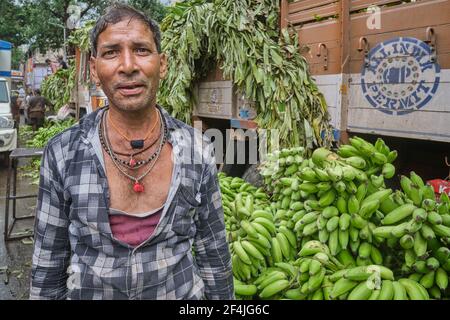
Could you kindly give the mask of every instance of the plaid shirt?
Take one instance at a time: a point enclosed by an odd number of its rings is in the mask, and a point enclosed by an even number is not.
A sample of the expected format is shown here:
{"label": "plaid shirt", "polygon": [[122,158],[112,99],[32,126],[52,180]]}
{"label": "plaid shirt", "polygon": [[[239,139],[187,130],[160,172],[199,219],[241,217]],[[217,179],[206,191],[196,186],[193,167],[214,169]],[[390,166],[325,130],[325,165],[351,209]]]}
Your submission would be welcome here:
{"label": "plaid shirt", "polygon": [[152,236],[137,248],[113,238],[109,222],[109,192],[106,174],[91,144],[92,138],[97,133],[95,129],[101,117],[102,109],[89,114],[76,125],[53,138],[46,146],[42,160],[35,229],[35,245],[33,257],[30,299],[234,299],[234,294],[230,255],[226,239],[223,211],[212,144],[191,127],[171,117],[164,109],[160,108],[169,130],[169,141],[173,148],[174,171],[167,201],[159,223]]}

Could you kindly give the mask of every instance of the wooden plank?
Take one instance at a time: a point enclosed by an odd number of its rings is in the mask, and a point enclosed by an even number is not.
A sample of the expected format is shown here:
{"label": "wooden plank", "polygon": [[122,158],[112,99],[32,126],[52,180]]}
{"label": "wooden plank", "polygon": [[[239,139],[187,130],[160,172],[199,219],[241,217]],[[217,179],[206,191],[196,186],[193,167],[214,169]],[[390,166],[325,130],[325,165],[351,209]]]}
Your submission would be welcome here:
{"label": "wooden plank", "polygon": [[373,5],[376,6],[382,6],[384,5],[397,3],[399,5],[406,5],[406,3],[399,3],[399,0],[355,0],[351,1],[351,10],[352,12],[360,10],[365,9]]}
{"label": "wooden plank", "polygon": [[288,10],[290,15],[291,14],[296,13],[300,11],[303,11],[322,6],[327,5],[331,3],[338,2],[335,0],[300,0],[302,1],[298,1],[290,3],[289,2]]}
{"label": "wooden plank", "polygon": [[[422,28],[416,28],[414,29],[383,33],[371,35],[366,36],[369,43],[370,48],[374,47],[380,43],[394,38],[403,37],[412,37],[424,41],[426,40],[426,28],[420,27]],[[450,37],[448,36],[450,33],[450,17],[449,19],[449,23],[442,25],[432,25],[431,27],[434,29],[436,37],[436,50],[438,54],[444,54],[450,52]],[[360,56],[358,50],[360,37],[351,37],[350,50],[352,54],[352,59],[354,55],[355,56]]]}
{"label": "wooden plank", "polygon": [[328,64],[328,70],[324,70],[323,65],[324,64],[310,64],[309,67],[310,73],[313,75],[332,75],[339,74],[340,70],[341,70],[341,66],[340,62],[333,62]]}
{"label": "wooden plank", "polygon": [[324,42],[340,39],[340,35],[339,24],[337,20],[327,21],[322,23],[318,23],[308,24],[301,27],[296,27],[299,37],[299,42],[302,44],[317,43],[318,39],[319,41]]}
{"label": "wooden plank", "polygon": [[316,16],[323,18],[327,18],[333,16],[337,14],[339,9],[339,3],[333,3],[328,5],[303,11],[289,15],[289,22],[294,25],[309,22],[313,22],[317,21]]}
{"label": "wooden plank", "polygon": [[[309,52],[303,54],[307,59],[309,63],[323,63],[325,50],[322,46],[321,49],[321,57],[316,56],[319,51],[319,43],[313,43],[306,46],[309,47]],[[339,44],[337,40],[329,42],[323,42],[326,46],[328,58],[328,63],[333,62],[340,62],[340,51]]]}
{"label": "wooden plank", "polygon": [[403,6],[388,8],[383,8],[381,11],[381,29],[374,29],[372,30],[367,28],[367,19],[370,14],[368,13],[355,14],[351,16],[351,38],[355,37],[366,36],[383,33],[396,32],[420,28],[426,28],[430,26],[434,26],[448,24],[450,21],[450,1],[446,0],[435,0],[431,1],[423,1]]}

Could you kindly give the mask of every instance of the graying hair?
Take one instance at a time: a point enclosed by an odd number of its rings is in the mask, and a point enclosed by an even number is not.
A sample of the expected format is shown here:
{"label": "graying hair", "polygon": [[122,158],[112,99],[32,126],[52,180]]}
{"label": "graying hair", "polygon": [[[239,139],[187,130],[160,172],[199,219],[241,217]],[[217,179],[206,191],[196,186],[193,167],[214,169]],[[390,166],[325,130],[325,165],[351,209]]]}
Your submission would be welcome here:
{"label": "graying hair", "polygon": [[135,18],[140,21],[147,25],[153,34],[153,38],[155,42],[157,49],[158,53],[161,53],[161,34],[160,29],[158,23],[140,11],[128,5],[120,3],[115,3],[106,9],[106,11],[97,21],[94,27],[91,32],[90,36],[91,48],[91,52],[92,56],[97,57],[97,44],[99,35],[106,29],[109,25],[118,23],[128,18],[131,20]]}

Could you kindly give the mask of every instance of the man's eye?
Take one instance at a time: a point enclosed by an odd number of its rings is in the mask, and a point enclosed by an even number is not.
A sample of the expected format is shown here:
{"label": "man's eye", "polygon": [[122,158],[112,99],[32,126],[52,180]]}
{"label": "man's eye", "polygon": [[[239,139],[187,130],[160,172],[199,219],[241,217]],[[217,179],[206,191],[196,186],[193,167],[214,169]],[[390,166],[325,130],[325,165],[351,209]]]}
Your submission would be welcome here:
{"label": "man's eye", "polygon": [[103,54],[104,57],[111,57],[115,56],[116,52],[116,50],[107,50],[109,51],[105,51]]}
{"label": "man's eye", "polygon": [[137,48],[136,51],[138,54],[148,54],[150,51],[148,49],[144,48]]}

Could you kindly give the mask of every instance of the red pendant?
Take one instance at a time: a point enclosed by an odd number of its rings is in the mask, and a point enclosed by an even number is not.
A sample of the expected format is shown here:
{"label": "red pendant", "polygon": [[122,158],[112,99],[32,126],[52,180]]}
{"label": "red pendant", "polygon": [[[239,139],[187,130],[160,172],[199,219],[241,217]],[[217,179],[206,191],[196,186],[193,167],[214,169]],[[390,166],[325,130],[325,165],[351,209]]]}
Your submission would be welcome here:
{"label": "red pendant", "polygon": [[144,191],[144,187],[143,184],[140,183],[136,181],[133,187],[133,190],[138,193],[139,193]]}
{"label": "red pendant", "polygon": [[136,164],[136,159],[135,161],[132,157],[129,162],[129,165],[132,169]]}

